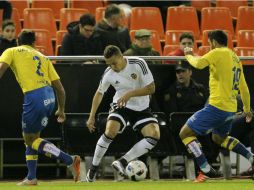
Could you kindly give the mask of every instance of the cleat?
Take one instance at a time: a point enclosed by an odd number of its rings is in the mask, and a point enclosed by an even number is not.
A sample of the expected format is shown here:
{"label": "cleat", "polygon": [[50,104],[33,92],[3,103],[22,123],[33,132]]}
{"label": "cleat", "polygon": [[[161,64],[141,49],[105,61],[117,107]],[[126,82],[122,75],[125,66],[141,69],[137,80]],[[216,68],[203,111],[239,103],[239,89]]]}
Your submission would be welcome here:
{"label": "cleat", "polygon": [[200,172],[198,176],[194,181],[194,183],[198,183],[206,181],[206,179],[213,178],[217,178],[222,176],[216,171],[216,170],[211,167],[210,171],[208,173]]}
{"label": "cleat", "polygon": [[205,175],[201,172],[199,172],[199,174],[195,180],[194,179],[194,183],[199,183],[203,182],[207,179]]}
{"label": "cleat", "polygon": [[31,180],[28,180],[26,177],[24,180],[16,184],[19,186],[28,186],[37,185],[38,183],[37,184],[37,179],[36,178]]}
{"label": "cleat", "polygon": [[76,155],[71,157],[73,158],[73,163],[69,166],[68,167],[68,168],[71,172],[73,176],[75,182],[77,182],[80,178],[80,160],[81,162],[80,156]]}
{"label": "cleat", "polygon": [[121,162],[118,160],[117,160],[113,162],[111,166],[118,172],[120,176],[125,177],[126,176],[125,169]]}
{"label": "cleat", "polygon": [[96,177],[98,166],[92,166],[88,171],[86,177],[86,181],[89,182],[94,182],[96,179]]}

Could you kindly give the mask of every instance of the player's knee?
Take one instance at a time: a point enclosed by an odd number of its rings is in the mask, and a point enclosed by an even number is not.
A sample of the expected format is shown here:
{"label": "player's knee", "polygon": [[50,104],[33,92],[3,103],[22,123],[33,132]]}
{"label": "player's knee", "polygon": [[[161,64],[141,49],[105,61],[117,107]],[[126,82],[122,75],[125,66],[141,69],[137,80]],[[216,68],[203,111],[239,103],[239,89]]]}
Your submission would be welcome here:
{"label": "player's knee", "polygon": [[33,135],[35,136],[31,135],[27,136],[28,135],[24,135],[24,141],[27,146],[32,146],[33,142],[39,137],[37,135]]}
{"label": "player's knee", "polygon": [[217,135],[214,135],[213,133],[212,138],[213,142],[219,145],[221,145],[223,143],[224,139],[225,138],[222,138]]}
{"label": "player's knee", "polygon": [[112,139],[114,139],[116,136],[118,132],[117,130],[110,129],[106,128],[105,133],[106,136]]}
{"label": "player's knee", "polygon": [[150,125],[145,127],[141,130],[141,132],[144,136],[148,136],[158,140],[160,139],[160,130],[158,124],[154,123],[150,123],[152,124],[148,124]]}

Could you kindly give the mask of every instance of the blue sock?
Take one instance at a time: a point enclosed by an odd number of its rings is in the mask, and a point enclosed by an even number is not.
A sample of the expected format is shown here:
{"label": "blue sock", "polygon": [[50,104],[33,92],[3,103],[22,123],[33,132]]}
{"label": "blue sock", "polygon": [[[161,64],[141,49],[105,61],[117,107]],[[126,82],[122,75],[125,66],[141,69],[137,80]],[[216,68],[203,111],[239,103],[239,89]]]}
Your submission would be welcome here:
{"label": "blue sock", "polygon": [[37,138],[33,143],[32,145],[33,149],[37,150],[40,154],[43,154],[49,157],[60,159],[62,161],[67,165],[71,165],[73,162],[73,161],[72,157],[68,154],[62,151],[53,144],[50,142],[40,138]]}
{"label": "blue sock", "polygon": [[241,155],[247,159],[250,159],[251,155],[252,156],[251,152],[247,150],[245,146],[241,143],[240,142],[239,140],[233,137],[230,136],[229,135],[221,145],[223,147],[229,150],[231,150],[236,153]]}
{"label": "blue sock", "polygon": [[210,171],[211,167],[207,161],[207,160],[201,149],[201,146],[199,142],[196,137],[192,136],[194,137],[188,137],[182,140],[185,145],[187,148],[188,152],[192,154],[196,162],[200,168],[204,173],[206,173]]}
{"label": "blue sock", "polygon": [[29,146],[26,146],[26,152],[25,150],[26,157],[26,161],[28,170],[27,179],[30,180],[35,179],[36,177],[37,164],[38,156],[38,152],[35,150],[31,148],[33,147]]}

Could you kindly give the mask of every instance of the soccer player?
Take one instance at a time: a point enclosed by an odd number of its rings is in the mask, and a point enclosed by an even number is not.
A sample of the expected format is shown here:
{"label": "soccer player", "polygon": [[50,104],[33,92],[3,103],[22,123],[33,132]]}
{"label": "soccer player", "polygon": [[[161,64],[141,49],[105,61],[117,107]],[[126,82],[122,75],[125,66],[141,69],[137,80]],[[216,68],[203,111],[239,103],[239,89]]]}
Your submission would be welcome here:
{"label": "soccer player", "polygon": [[155,92],[155,86],[153,77],[145,61],[139,58],[124,58],[119,48],[112,45],[110,45],[105,48],[104,53],[105,61],[108,66],[103,75],[101,81],[92,101],[92,106],[87,124],[88,129],[92,132],[95,130],[95,114],[102,100],[104,92],[106,92],[110,85],[114,87],[116,91],[108,118],[105,131],[98,141],[96,147],[91,167],[88,172],[86,177],[88,182],[93,182],[95,179],[98,167],[101,160],[108,148],[110,144],[119,132],[122,132],[126,126],[127,121],[131,122],[133,130],[141,133],[145,137],[138,142],[123,156],[120,159],[113,162],[112,166],[121,176],[125,176],[125,168],[130,161],[146,153],[155,146],[160,137],[160,133],[157,119],[154,118],[149,108],[149,96]]}
{"label": "soccer player", "polygon": [[245,79],[241,62],[235,53],[231,49],[227,48],[227,36],[222,30],[215,30],[210,32],[208,36],[211,49],[211,51],[205,55],[199,58],[193,56],[192,48],[187,47],[184,49],[185,57],[192,66],[198,69],[202,69],[208,66],[210,71],[209,85],[210,91],[209,104],[189,118],[186,123],[182,128],[180,132],[180,137],[188,150],[194,157],[202,172],[200,174],[196,179],[196,182],[201,182],[210,177],[214,177],[218,176],[217,172],[209,165],[201,149],[198,141],[196,137],[198,135],[204,135],[212,132],[212,137],[213,141],[222,147],[228,149],[244,156],[253,166],[253,154],[246,149],[244,145],[239,142],[239,140],[228,135],[231,128],[233,116],[237,109],[237,101],[236,97],[240,92],[244,106],[244,111],[247,123],[252,120],[252,113],[250,109],[250,94]]}
{"label": "soccer player", "polygon": [[80,172],[80,156],[71,156],[57,148],[55,145],[44,139],[40,138],[40,133],[47,125],[49,116],[51,115],[55,105],[55,100],[54,89],[56,94],[58,104],[58,108],[55,114],[59,123],[65,122],[65,115],[64,111],[65,107],[65,92],[58,75],[49,59],[35,49],[34,50],[35,40],[35,32],[28,30],[24,30],[19,34],[18,41],[19,46],[7,49],[0,58],[0,79],[8,67],[10,67],[14,73],[19,84],[24,94],[24,99],[22,119],[23,138],[25,142],[26,148],[25,154],[28,171],[26,178],[17,185],[37,185],[36,172],[37,167],[38,153],[51,157],[57,158],[64,162],[72,172],[75,181],[79,180]]}

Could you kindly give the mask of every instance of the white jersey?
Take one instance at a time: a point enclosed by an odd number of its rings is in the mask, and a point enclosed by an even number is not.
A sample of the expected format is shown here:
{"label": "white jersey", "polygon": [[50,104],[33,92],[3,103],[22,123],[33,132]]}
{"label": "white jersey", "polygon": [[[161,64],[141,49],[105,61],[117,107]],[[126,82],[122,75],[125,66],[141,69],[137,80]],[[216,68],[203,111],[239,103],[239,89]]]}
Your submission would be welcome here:
{"label": "white jersey", "polygon": [[[150,84],[154,81],[152,74],[148,67],[146,62],[143,59],[134,57],[125,58],[127,63],[126,66],[122,71],[118,72],[113,71],[110,67],[106,69],[102,78],[99,86],[98,91],[103,94],[106,92],[110,85],[111,85],[115,88],[116,92],[113,98],[113,103],[117,103],[117,100],[121,97],[126,93],[132,90],[138,89],[146,86]],[[149,107],[149,104],[150,100],[149,95],[145,95],[147,96],[143,96],[133,97],[127,102],[126,107],[132,110],[137,111],[141,111]]]}

